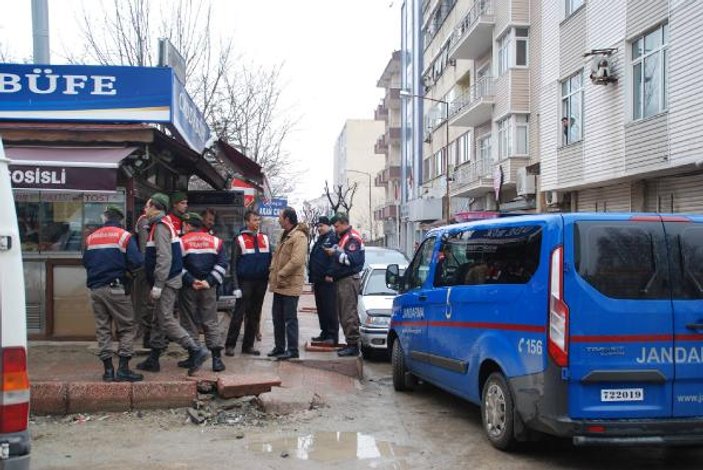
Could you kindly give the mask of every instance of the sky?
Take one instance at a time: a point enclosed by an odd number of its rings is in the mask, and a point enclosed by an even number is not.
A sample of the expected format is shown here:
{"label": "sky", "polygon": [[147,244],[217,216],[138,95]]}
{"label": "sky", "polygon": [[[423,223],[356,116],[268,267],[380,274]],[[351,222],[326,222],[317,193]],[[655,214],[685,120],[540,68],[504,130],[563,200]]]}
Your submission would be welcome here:
{"label": "sky", "polygon": [[[322,194],[325,180],[332,180],[333,147],[346,119],[370,119],[383,94],[375,85],[394,51],[400,48],[400,0],[213,0],[218,35],[232,36],[236,53],[257,64],[268,66],[282,64],[283,107],[290,115],[299,117],[294,134],[289,139],[286,146],[302,176],[289,200],[295,204]],[[85,6],[88,11],[99,8],[98,2],[87,0],[49,0],[51,56],[52,63],[65,63],[66,51],[82,46],[77,19]],[[30,58],[32,51],[31,0],[4,1],[0,24],[0,49],[19,59]]]}

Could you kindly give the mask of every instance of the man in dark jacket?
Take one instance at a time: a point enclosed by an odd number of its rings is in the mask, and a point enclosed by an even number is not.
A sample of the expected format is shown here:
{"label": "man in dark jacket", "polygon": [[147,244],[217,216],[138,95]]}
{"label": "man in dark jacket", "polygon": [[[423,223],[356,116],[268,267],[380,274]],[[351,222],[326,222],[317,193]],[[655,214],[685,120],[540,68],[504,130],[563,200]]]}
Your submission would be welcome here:
{"label": "man in dark jacket", "polygon": [[235,347],[241,328],[242,321],[246,315],[244,338],[242,342],[242,353],[258,356],[260,352],[254,349],[254,343],[259,327],[262,307],[268,283],[269,269],[272,257],[270,244],[268,236],[259,232],[260,217],[258,213],[249,209],[245,214],[245,220],[246,226],[234,240],[233,253],[231,265],[235,296],[237,300],[234,313],[230,322],[225,347],[225,355],[234,356]]}
{"label": "man in dark jacket", "polygon": [[363,268],[365,260],[364,244],[361,235],[350,226],[347,214],[336,214],[332,220],[340,243],[334,247],[325,249],[326,254],[332,258],[332,277],[335,283],[337,312],[346,339],[347,347],[337,352],[339,356],[359,356],[359,336],[358,297],[360,290],[360,273]]}
{"label": "man in dark jacket", "polygon": [[[129,293],[126,289],[128,272],[140,269],[143,263],[143,258],[132,235],[121,226],[124,215],[120,208],[110,204],[103,214],[104,225],[87,237],[83,262],[87,272],[87,286],[90,290],[91,302],[96,322],[96,333],[100,351],[99,356],[104,365],[103,380],[107,382],[114,381],[141,381],[143,376],[129,370],[128,363],[134,352],[133,345],[135,330],[134,312]],[[116,330],[119,341],[118,353],[119,357],[119,367],[116,374],[113,367],[111,346],[112,340],[112,322],[116,325]]]}
{"label": "man in dark jacket", "polygon": [[336,300],[335,289],[332,277],[332,259],[325,253],[324,249],[333,248],[337,243],[337,237],[330,225],[328,217],[323,216],[318,219],[317,224],[318,237],[314,244],[310,254],[309,263],[309,280],[313,287],[320,328],[320,336],[312,338],[312,341],[325,343],[333,345],[338,343],[339,320],[337,314],[335,304]]}
{"label": "man in dark jacket", "polygon": [[[212,355],[212,369],[216,372],[224,371],[225,367],[221,359],[223,337],[218,323],[216,290],[218,285],[222,284],[227,268],[227,258],[223,248],[222,240],[208,233],[202,232],[202,219],[199,214],[191,212],[186,215],[183,220],[185,233],[182,238],[183,254],[183,286],[180,292],[180,305],[181,323],[194,339],[199,339],[199,325],[203,326],[206,345]],[[193,357],[189,356],[187,360],[177,363],[181,367],[189,368],[193,366]]]}
{"label": "man in dark jacket", "polygon": [[167,339],[176,342],[186,350],[192,358],[193,364],[188,373],[193,374],[209,356],[207,349],[199,345],[179,323],[175,318],[174,309],[179,290],[182,286],[182,271],[183,267],[181,241],[165,212],[168,205],[168,196],[156,192],[146,203],[146,214],[151,225],[145,255],[145,269],[147,280],[151,288],[150,294],[155,303],[155,320],[151,336],[151,351],[147,360],[136,365],[138,369],[153,372],[160,372],[159,356],[168,345]]}

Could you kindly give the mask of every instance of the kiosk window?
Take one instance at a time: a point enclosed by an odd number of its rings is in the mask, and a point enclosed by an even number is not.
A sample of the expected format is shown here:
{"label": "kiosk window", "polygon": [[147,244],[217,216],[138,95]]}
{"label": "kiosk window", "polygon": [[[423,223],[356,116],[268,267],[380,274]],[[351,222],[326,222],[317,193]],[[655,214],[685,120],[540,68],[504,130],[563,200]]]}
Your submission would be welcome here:
{"label": "kiosk window", "polygon": [[539,267],[542,241],[542,228],[538,226],[519,226],[477,230],[467,230],[451,235],[443,244],[435,280],[435,286],[477,285],[482,284],[525,284],[530,280]]}

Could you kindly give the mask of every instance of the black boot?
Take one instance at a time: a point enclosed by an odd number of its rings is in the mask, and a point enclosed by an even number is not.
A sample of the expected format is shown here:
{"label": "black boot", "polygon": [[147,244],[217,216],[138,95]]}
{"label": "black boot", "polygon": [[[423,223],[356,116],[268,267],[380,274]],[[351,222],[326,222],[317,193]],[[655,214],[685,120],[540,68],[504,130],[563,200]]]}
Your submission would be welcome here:
{"label": "black boot", "polygon": [[120,356],[119,363],[119,367],[116,374],[115,380],[119,382],[137,382],[143,380],[143,375],[132,371],[129,368],[129,362],[130,358],[126,357]]}
{"label": "black boot", "polygon": [[177,366],[181,368],[184,368],[189,369],[194,366],[193,365],[193,353],[194,352],[190,351],[187,359],[177,362]]}
{"label": "black boot", "polygon": [[188,370],[188,374],[193,375],[202,365],[208,358],[210,354],[206,348],[202,346],[197,346],[188,351],[193,356],[193,362],[192,366]]}
{"label": "black boot", "polygon": [[148,358],[144,361],[136,365],[137,369],[150,372],[159,372],[160,370],[159,358],[161,354],[161,350],[157,349],[151,349]]}
{"label": "black boot", "polygon": [[104,368],[104,373],[101,379],[106,382],[111,382],[115,380],[115,373],[112,358],[108,358],[103,360]]}
{"label": "black boot", "polygon": [[225,370],[225,366],[221,358],[221,348],[215,348],[211,350],[212,358],[212,370],[215,372],[220,372]]}
{"label": "black boot", "polygon": [[143,336],[142,345],[144,349],[151,349],[150,340],[150,331],[149,329],[145,329],[143,333]]}

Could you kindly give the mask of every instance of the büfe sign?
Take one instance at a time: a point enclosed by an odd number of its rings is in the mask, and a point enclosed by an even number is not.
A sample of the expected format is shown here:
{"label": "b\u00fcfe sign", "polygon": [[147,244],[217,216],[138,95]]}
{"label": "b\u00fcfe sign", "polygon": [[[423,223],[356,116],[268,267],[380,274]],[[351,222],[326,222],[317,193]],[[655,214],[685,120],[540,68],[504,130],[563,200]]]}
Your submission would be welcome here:
{"label": "b\u00fcfe sign", "polygon": [[16,64],[0,64],[0,120],[74,121],[93,122],[150,122],[171,124],[186,143],[196,152],[202,153],[210,137],[211,132],[200,111],[169,68],[147,67]]}

